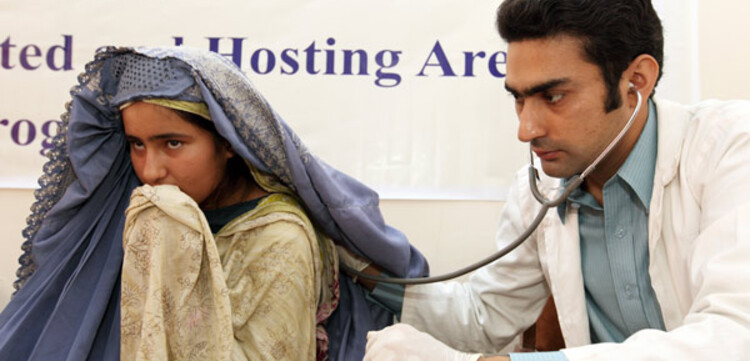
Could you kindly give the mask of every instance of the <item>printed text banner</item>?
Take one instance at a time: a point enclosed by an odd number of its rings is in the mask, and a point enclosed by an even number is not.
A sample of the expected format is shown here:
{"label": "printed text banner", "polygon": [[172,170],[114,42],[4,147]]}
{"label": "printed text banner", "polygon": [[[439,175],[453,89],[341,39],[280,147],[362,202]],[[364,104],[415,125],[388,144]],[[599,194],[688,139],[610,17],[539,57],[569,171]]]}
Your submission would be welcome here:
{"label": "printed text banner", "polygon": [[[44,0],[29,2],[0,2],[0,147],[0,188],[35,188],[49,143],[77,76],[99,47],[110,45],[125,46],[183,45],[216,51],[233,60],[250,77],[272,105],[320,158],[377,189],[383,198],[457,199],[502,199],[516,170],[527,161],[527,149],[516,140],[516,121],[512,99],[503,88],[506,46],[499,38],[493,24],[498,1],[430,0],[388,0],[376,1],[352,0],[207,2],[203,1],[67,1]],[[690,79],[670,81],[673,89],[690,89]]]}

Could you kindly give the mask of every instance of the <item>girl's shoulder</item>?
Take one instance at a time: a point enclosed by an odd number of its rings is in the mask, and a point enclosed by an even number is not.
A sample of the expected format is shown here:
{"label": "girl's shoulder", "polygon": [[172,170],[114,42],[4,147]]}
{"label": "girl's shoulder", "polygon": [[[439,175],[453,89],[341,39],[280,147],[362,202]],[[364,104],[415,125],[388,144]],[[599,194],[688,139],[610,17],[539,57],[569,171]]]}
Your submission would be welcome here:
{"label": "girl's shoulder", "polygon": [[281,193],[270,193],[262,198],[258,204],[252,209],[238,216],[228,223],[221,230],[222,235],[254,229],[276,223],[293,223],[298,226],[300,226],[307,231],[311,231],[314,229],[311,222],[299,201],[289,194]]}

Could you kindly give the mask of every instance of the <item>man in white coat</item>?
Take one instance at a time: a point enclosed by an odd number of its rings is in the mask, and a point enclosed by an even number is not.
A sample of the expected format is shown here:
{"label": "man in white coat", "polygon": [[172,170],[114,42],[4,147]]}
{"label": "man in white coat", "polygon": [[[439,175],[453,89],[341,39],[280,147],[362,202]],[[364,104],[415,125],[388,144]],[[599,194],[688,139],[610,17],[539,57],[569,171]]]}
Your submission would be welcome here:
{"label": "man in white coat", "polygon": [[[562,205],[547,212],[540,226],[525,243],[506,257],[478,271],[468,282],[410,286],[403,293],[401,324],[369,334],[365,360],[722,360],[750,360],[750,135],[750,102],[706,102],[688,107],[653,98],[654,89],[661,75],[663,41],[661,24],[649,0],[506,0],[498,10],[497,29],[508,43],[506,89],[516,98],[519,140],[529,143],[544,170],[539,188],[550,198],[560,193],[560,185],[583,171],[619,132],[635,110],[639,91],[645,102],[625,136]],[[554,299],[566,348],[561,351],[491,356],[534,322],[551,293]],[[527,172],[522,170],[512,188],[495,240],[501,248],[523,233],[541,207],[530,193]]]}

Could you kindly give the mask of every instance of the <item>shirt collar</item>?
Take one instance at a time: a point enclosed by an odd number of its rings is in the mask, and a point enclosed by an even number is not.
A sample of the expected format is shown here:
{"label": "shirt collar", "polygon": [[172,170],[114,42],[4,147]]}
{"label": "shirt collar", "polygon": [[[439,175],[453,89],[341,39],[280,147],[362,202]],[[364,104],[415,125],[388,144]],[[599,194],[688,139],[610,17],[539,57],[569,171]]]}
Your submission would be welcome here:
{"label": "shirt collar", "polygon": [[[653,101],[649,98],[648,103],[648,109],[649,113],[646,124],[637,141],[626,160],[614,176],[608,182],[613,180],[618,177],[631,187],[647,211],[651,200],[655,170],[657,147],[657,122],[656,107]],[[567,203],[572,202],[582,205],[587,205],[591,203],[591,199],[587,198],[588,193],[583,191],[580,187],[571,193],[567,201],[561,204],[557,207],[558,213],[563,223]],[[570,179],[563,179],[563,185],[567,184]]]}

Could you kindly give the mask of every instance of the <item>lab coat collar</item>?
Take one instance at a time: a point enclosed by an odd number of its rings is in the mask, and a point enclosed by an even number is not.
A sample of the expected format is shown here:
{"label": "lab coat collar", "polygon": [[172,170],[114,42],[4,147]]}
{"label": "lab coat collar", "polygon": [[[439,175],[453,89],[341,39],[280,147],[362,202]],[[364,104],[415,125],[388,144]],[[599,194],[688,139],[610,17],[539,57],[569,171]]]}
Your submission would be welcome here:
{"label": "lab coat collar", "polygon": [[[620,177],[631,187],[642,204],[648,209],[652,195],[656,161],[653,153],[657,152],[658,147],[657,132],[658,113],[652,100],[648,99],[644,108],[648,110],[647,122],[638,139],[624,163],[613,177]],[[584,190],[580,187],[571,193],[567,200],[557,207],[557,212],[562,222],[565,223],[565,216],[569,207],[577,207],[584,203]],[[573,179],[567,178],[561,181],[561,192]]]}

